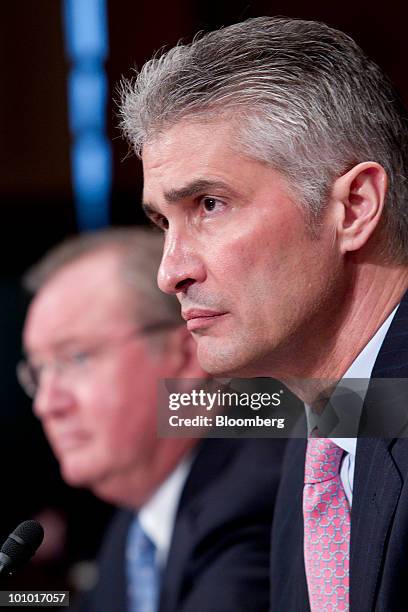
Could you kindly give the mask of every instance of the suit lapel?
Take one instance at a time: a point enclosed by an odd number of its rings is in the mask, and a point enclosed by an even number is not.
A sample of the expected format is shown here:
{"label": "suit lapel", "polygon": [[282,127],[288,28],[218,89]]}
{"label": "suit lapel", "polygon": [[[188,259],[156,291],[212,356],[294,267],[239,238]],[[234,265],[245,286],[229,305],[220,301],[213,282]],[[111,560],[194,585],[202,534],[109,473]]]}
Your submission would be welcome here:
{"label": "suit lapel", "polygon": [[84,608],[87,612],[109,612],[113,609],[122,610],[127,610],[128,606],[127,597],[126,558],[127,538],[129,529],[135,515],[132,511],[123,510],[118,512],[114,519],[104,544],[99,566],[99,580],[94,592],[91,592],[88,601],[85,597]]}
{"label": "suit lapel", "polygon": [[351,518],[350,573],[351,578],[350,589],[351,609],[360,612],[370,611],[374,609],[374,605],[378,581],[381,572],[387,538],[402,487],[402,481],[389,450],[390,441],[382,439],[363,439],[358,440]]}
{"label": "suit lapel", "polygon": [[310,612],[304,562],[303,543],[304,536],[302,502],[306,445],[306,439],[291,439],[287,447],[285,463],[281,480],[272,528],[271,567],[271,611],[275,612],[282,611]]}
{"label": "suit lapel", "polygon": [[403,297],[382,345],[374,366],[372,374],[372,378],[404,378],[408,377],[408,291]]}
{"label": "suit lapel", "polygon": [[[359,438],[357,446],[351,518],[350,570],[350,595],[351,609],[360,612],[370,611],[374,609],[381,576],[388,538],[403,483],[397,463],[392,454],[391,449],[396,440],[380,438]],[[408,378],[408,292],[402,300],[381,348],[374,366],[372,374],[373,383],[370,384],[363,410],[370,410],[370,405],[383,412],[392,409],[398,410],[398,403],[401,399],[396,387],[388,386],[390,393],[380,401],[375,390],[375,379],[386,378]]]}
{"label": "suit lapel", "polygon": [[200,444],[188,478],[181,497],[175,523],[171,545],[165,571],[163,575],[159,609],[160,612],[176,612],[179,608],[184,592],[189,589],[194,572],[191,562],[198,538],[201,531],[202,517],[206,515],[203,500],[209,484],[214,482],[225,466],[234,456],[237,448],[236,441],[232,439],[205,439]]}

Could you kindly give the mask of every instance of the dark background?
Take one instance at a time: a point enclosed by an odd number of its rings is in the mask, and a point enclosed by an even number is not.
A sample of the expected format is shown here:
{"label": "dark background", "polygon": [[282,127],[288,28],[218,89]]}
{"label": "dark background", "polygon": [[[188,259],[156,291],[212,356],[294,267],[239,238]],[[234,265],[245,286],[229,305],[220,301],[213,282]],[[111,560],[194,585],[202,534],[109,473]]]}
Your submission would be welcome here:
{"label": "dark background", "polygon": [[[66,79],[69,67],[65,58],[61,4],[59,0],[23,0],[19,2],[2,1],[0,23],[0,71],[1,75],[0,122],[0,344],[0,442],[3,453],[1,474],[2,502],[0,536],[4,536],[19,520],[29,517],[45,506],[65,506],[76,534],[70,545],[73,557],[92,555],[98,539],[99,526],[84,541],[79,527],[94,524],[93,516],[99,515],[103,526],[105,514],[95,514],[95,502],[80,492],[71,493],[62,486],[56,465],[30,412],[30,404],[18,387],[14,373],[20,350],[20,337],[25,305],[19,291],[19,278],[22,272],[50,247],[64,237],[77,231],[70,172],[70,137],[67,119]],[[174,45],[180,38],[189,41],[197,30],[209,30],[258,15],[282,15],[322,20],[350,34],[392,77],[404,99],[408,102],[408,81],[406,67],[408,55],[407,10],[394,1],[375,5],[371,2],[346,0],[340,3],[321,1],[242,1],[227,2],[174,0],[170,2],[139,0],[109,0],[108,7],[110,53],[106,66],[112,98],[118,81],[122,75],[131,76],[131,66],[140,66],[160,47]],[[143,223],[138,205],[142,181],[140,163],[133,156],[127,156],[128,147],[118,134],[115,105],[110,103],[107,115],[108,129],[113,145],[113,185],[111,201],[111,224]]]}

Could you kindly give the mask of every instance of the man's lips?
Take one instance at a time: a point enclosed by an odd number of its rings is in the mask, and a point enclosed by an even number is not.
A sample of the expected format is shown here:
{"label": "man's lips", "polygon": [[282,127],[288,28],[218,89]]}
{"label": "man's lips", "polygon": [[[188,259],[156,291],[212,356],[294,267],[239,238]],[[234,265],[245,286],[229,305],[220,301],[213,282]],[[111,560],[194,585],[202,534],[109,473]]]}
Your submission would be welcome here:
{"label": "man's lips", "polygon": [[186,321],[188,330],[191,331],[210,326],[218,321],[228,313],[220,311],[215,311],[204,309],[189,309],[182,312],[182,316]]}
{"label": "man's lips", "polygon": [[90,437],[89,435],[82,431],[70,431],[68,432],[60,433],[52,435],[52,441],[54,449],[58,452],[65,452],[73,450],[79,448],[89,441]]}

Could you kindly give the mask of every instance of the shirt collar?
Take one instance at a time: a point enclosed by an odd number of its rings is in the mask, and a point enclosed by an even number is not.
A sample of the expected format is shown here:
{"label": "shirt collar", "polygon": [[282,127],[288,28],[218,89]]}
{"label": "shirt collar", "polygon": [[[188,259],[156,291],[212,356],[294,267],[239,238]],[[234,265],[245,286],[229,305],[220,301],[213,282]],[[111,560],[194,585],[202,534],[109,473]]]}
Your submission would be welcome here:
{"label": "shirt collar", "polygon": [[382,344],[398,308],[399,303],[359,354],[350,366],[342,378],[363,378],[369,381],[376,360]]}
{"label": "shirt collar", "polygon": [[166,563],[171,541],[174,523],[181,494],[192,464],[194,454],[191,454],[181,461],[166,480],[163,482],[153,495],[139,510],[138,517],[141,527],[151,540],[156,547],[156,559],[160,567],[163,567]]}
{"label": "shirt collar", "polygon": [[[336,398],[340,393],[342,381],[348,379],[347,387],[352,388],[361,399],[358,407],[354,414],[350,415],[351,421],[354,425],[355,432],[357,431],[363,405],[369,382],[374,365],[383,342],[397,310],[400,304],[398,304],[367,344],[352,363],[338,384],[331,398],[331,402],[334,408],[336,407]],[[331,438],[337,445],[348,453],[355,455],[357,442],[356,438],[344,438],[334,437]],[[309,406],[305,404],[309,433],[316,424],[315,419],[313,414]]]}

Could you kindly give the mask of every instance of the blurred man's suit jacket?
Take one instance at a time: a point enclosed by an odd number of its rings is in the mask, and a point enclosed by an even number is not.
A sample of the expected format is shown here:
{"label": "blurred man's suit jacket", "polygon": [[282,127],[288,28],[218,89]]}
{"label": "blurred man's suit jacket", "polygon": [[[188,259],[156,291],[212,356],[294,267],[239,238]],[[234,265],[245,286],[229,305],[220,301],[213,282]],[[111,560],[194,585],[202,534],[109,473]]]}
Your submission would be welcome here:
{"label": "blurred man's suit jacket", "polygon": [[[363,418],[370,418],[372,428],[381,418],[384,428],[390,427],[385,437],[360,437],[357,443],[351,518],[350,577],[350,612],[397,612],[408,609],[408,439],[397,435],[407,436],[406,411],[408,406],[407,381],[385,381],[382,397],[377,396],[374,379],[408,379],[408,295],[406,293],[395,315],[376,360],[363,409]],[[272,538],[271,593],[271,612],[307,612],[309,608],[304,562],[302,500],[306,443],[305,438],[289,441],[277,502]],[[390,417],[394,411],[402,416],[398,424]]]}
{"label": "blurred man's suit jacket", "polygon": [[[167,562],[162,578],[159,612],[268,612],[269,605],[270,530],[285,441],[265,439],[208,439],[202,442],[188,477],[180,500]],[[133,512],[121,511],[114,520],[101,551],[99,583],[77,610],[84,612],[127,612],[125,566],[125,552],[128,529],[134,517]]]}

